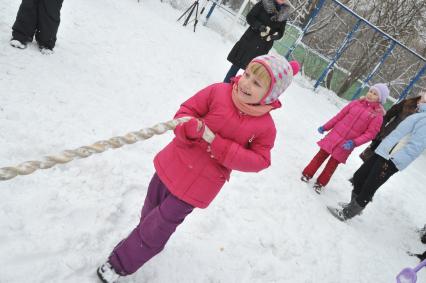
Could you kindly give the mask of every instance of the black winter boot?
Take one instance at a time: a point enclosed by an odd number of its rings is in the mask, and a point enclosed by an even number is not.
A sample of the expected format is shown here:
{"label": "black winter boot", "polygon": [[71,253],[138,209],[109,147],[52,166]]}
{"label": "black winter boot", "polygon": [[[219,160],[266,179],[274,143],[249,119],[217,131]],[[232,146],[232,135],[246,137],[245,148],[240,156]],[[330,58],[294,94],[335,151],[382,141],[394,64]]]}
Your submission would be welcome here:
{"label": "black winter boot", "polygon": [[421,242],[425,244],[426,244],[426,225],[425,223],[424,227],[418,230],[420,237]]}
{"label": "black winter boot", "polygon": [[345,208],[346,207],[356,199],[358,195],[353,192],[352,191],[351,196],[350,202],[347,203],[343,202],[338,202],[338,205],[342,207],[343,208]]}
{"label": "black winter boot", "polygon": [[347,207],[343,208],[343,211],[342,211],[345,218],[345,220],[350,219],[357,215],[361,214],[361,213],[364,208],[365,207],[360,206],[356,200],[355,198]]}
{"label": "black winter boot", "polygon": [[355,199],[348,205],[348,206],[342,209],[331,207],[327,207],[331,214],[337,218],[342,221],[345,221],[352,218],[357,215],[361,214],[361,213],[364,208],[365,207],[360,206]]}
{"label": "black winter boot", "polygon": [[323,192],[324,188],[320,183],[316,182],[313,186],[314,191],[318,194],[321,194]]}
{"label": "black winter boot", "polygon": [[97,272],[98,278],[104,283],[117,283],[120,276],[115,271],[109,262],[107,262],[98,267]]}
{"label": "black winter boot", "polygon": [[311,178],[311,177],[308,176],[302,173],[302,175],[300,179],[302,181],[308,183]]}
{"label": "black winter boot", "polygon": [[426,251],[422,254],[416,254],[416,256],[421,260],[419,261],[424,261],[426,258]]}

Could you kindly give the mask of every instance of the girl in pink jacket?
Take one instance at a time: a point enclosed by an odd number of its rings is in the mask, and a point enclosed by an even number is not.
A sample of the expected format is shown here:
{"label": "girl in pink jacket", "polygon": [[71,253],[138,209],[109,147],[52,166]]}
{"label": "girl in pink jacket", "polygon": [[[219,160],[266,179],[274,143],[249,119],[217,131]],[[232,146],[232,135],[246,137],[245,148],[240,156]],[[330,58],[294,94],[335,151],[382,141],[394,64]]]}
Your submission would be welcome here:
{"label": "girl in pink jacket", "polygon": [[116,282],[119,276],[125,276],[133,273],[150,259],[161,251],[177,227],[195,207],[206,208],[215,197],[228,179],[232,170],[247,172],[258,172],[270,166],[270,152],[274,144],[276,133],[275,125],[269,112],[281,106],[278,97],[290,85],[293,76],[298,70],[297,62],[287,62],[282,56],[264,55],[253,59],[242,76],[237,78],[231,83],[218,83],[206,87],[182,104],[175,117],[192,117],[190,120],[177,126],[174,131],[176,137],[155,156],[154,163],[156,171],[150,183],[141,214],[140,222],[130,235],[116,246],[105,263],[98,268],[97,273],[102,282]]}
{"label": "girl in pink jacket", "polygon": [[329,156],[331,156],[322,172],[314,185],[314,189],[319,195],[322,191],[323,187],[327,185],[339,163],[345,163],[354,148],[372,140],[380,130],[385,112],[383,105],[386,101],[389,94],[389,88],[384,84],[381,83],[371,86],[366,96],[351,102],[343,108],[340,112],[324,125],[318,128],[318,132],[322,134],[326,131],[331,131],[327,136],[318,142],[320,149],[319,151],[303,171],[301,180],[307,182],[311,179],[322,164]]}

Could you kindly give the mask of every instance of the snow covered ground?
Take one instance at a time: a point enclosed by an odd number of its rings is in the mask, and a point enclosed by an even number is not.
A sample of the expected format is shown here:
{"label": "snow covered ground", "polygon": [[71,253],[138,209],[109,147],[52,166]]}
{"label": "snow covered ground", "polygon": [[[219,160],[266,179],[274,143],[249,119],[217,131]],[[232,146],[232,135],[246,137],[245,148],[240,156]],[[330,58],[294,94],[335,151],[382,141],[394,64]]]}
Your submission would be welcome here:
{"label": "snow covered ground", "polygon": [[[326,283],[395,282],[395,276],[403,267],[417,265],[417,259],[406,255],[406,251],[425,251],[414,229],[424,225],[426,210],[425,176],[426,158],[422,157],[404,172],[397,174],[379,190],[374,201],[361,216],[343,224],[329,214],[325,206],[349,199],[351,187],[347,180],[361,163],[357,155],[363,147],[356,151],[345,166],[339,167],[323,195],[315,194],[310,186],[299,181],[300,172],[317,151],[316,141],[321,137],[315,130],[340,109],[343,103],[323,89],[318,95],[312,91],[312,83],[299,75],[295,82],[282,97],[283,107],[274,113],[278,132],[272,167],[258,174],[233,173],[231,180],[208,209],[194,211],[178,229],[163,252],[122,282],[224,282],[322,282]],[[126,133],[169,120],[183,101],[208,84],[222,80],[229,67],[226,57],[234,42],[224,40],[220,34],[200,24],[194,34],[191,27],[183,27],[175,21],[182,12],[161,1],[144,0],[139,3],[135,0],[73,0],[64,2],[55,55],[49,56],[40,55],[34,43],[24,51],[9,47],[10,32],[20,1],[0,1],[0,167],[10,166]],[[121,148],[0,183],[0,283],[43,282],[97,282],[95,269],[108,255],[115,244],[129,233],[136,224],[149,181],[154,171],[152,161],[154,155],[173,137],[170,133]],[[419,282],[426,282],[426,270],[418,273]]]}

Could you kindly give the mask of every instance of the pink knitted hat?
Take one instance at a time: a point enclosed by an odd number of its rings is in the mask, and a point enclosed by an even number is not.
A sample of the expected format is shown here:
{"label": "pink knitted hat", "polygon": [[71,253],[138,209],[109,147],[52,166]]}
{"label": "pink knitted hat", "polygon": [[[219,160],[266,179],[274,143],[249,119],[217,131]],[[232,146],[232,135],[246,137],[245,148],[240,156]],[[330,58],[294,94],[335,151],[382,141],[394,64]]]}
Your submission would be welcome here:
{"label": "pink knitted hat", "polygon": [[297,74],[300,68],[298,61],[293,61],[289,62],[283,57],[279,55],[263,55],[255,58],[250,62],[256,62],[261,64],[265,67],[269,74],[271,78],[271,83],[268,91],[260,103],[263,104],[270,104],[276,101],[279,97],[288,87],[291,84],[293,76]]}

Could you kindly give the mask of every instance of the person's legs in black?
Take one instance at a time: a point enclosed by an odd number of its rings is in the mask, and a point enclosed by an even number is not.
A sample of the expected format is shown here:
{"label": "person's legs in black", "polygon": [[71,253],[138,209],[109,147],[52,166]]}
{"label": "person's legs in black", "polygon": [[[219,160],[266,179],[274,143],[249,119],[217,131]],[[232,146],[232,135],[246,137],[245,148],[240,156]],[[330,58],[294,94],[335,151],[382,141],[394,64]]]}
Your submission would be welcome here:
{"label": "person's legs in black", "polygon": [[[25,48],[26,44],[32,41],[36,30],[37,24],[37,15],[38,11],[37,8],[39,0],[22,0],[22,2],[17,13],[16,19],[12,27],[12,34],[11,45],[15,47],[21,48]],[[23,46],[14,46],[12,41],[16,41],[20,42]]]}
{"label": "person's legs in black", "polygon": [[370,173],[367,177],[361,189],[357,195],[356,201],[360,206],[364,208],[372,199],[374,195],[378,188],[382,185],[394,174],[399,171],[391,160],[387,160],[380,156],[379,155],[377,159],[372,167]]}
{"label": "person's legs in black", "polygon": [[38,18],[36,35],[36,39],[39,45],[40,49],[47,49],[51,50],[54,48],[56,41],[56,37],[60,22],[60,11],[62,6],[63,0],[40,0],[38,7]]}
{"label": "person's legs in black", "polygon": [[357,215],[361,214],[363,210],[372,199],[377,189],[389,179],[392,175],[398,171],[398,170],[392,161],[385,159],[379,155],[375,155],[369,159],[358,169],[356,178],[364,177],[365,182],[361,183],[361,179],[358,179],[358,184],[363,183],[361,187],[357,186],[353,188],[351,200],[349,204],[344,205],[342,210],[330,208],[329,209],[332,214],[343,221],[350,219]]}
{"label": "person's legs in black", "polygon": [[366,181],[368,176],[371,172],[372,168],[377,160],[379,156],[379,155],[375,154],[374,155],[361,165],[357,171],[354,174],[352,179],[353,179],[352,183],[354,187],[352,193],[357,196],[360,192],[362,187]]}
{"label": "person's legs in black", "polygon": [[225,77],[224,81],[222,82],[229,83],[230,83],[230,79],[233,77],[235,77],[238,72],[240,68],[241,67],[235,66],[237,65],[232,65],[229,70]]}

